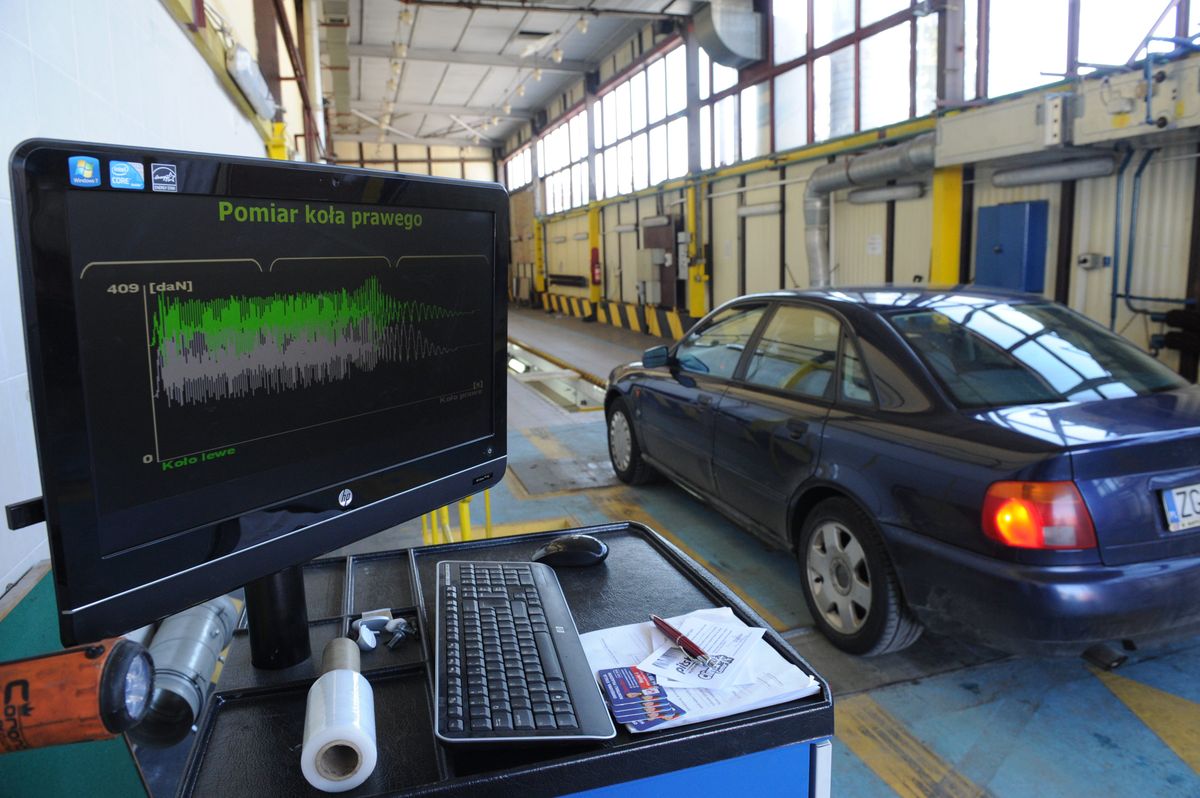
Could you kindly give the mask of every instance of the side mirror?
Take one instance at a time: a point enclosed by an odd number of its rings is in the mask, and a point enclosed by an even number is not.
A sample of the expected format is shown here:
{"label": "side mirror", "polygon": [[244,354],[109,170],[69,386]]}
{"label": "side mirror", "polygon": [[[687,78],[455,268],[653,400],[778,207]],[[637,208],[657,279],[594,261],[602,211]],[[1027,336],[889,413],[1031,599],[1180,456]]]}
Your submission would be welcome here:
{"label": "side mirror", "polygon": [[642,366],[649,368],[662,367],[668,365],[670,358],[668,347],[664,345],[661,345],[645,350],[642,356]]}

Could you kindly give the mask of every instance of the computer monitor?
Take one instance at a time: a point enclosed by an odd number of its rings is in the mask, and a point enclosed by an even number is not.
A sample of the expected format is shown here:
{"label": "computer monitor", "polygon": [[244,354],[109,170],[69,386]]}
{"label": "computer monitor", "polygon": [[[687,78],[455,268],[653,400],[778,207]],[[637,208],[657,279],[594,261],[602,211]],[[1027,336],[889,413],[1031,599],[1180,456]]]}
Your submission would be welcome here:
{"label": "computer monitor", "polygon": [[11,169],[31,397],[63,643],[86,642],[129,630],[492,486],[506,471],[505,357],[507,246],[507,194],[499,185],[328,166],[35,139],[15,149]]}

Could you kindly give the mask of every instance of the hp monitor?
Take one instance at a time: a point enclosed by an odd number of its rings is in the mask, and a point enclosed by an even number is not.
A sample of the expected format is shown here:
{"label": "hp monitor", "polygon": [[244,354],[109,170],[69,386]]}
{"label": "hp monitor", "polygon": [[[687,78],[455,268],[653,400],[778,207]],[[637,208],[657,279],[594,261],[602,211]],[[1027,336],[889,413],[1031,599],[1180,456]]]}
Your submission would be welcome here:
{"label": "hp monitor", "polygon": [[489,487],[502,477],[506,463],[504,367],[507,254],[507,195],[499,185],[335,167],[36,139],[21,144],[12,156],[11,171],[31,397],[62,638],[65,645],[116,635]]}

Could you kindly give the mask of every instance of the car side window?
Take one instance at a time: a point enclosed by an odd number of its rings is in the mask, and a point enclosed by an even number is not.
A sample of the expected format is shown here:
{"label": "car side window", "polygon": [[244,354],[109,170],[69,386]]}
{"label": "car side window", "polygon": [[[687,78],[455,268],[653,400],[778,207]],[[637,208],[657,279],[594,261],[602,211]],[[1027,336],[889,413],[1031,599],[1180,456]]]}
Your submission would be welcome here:
{"label": "car side window", "polygon": [[870,382],[864,363],[858,352],[857,348],[849,336],[845,335],[842,340],[842,368],[840,386],[840,398],[845,401],[870,404],[873,400]]}
{"label": "car side window", "polygon": [[783,305],[779,307],[767,326],[757,344],[745,377],[749,383],[820,399],[826,396],[833,380],[842,325],[830,314],[808,307]]}
{"label": "car side window", "polygon": [[694,331],[684,338],[676,349],[675,358],[681,370],[731,379],[747,343],[752,335],[765,311],[765,306],[743,307],[730,308],[717,314],[704,327]]}

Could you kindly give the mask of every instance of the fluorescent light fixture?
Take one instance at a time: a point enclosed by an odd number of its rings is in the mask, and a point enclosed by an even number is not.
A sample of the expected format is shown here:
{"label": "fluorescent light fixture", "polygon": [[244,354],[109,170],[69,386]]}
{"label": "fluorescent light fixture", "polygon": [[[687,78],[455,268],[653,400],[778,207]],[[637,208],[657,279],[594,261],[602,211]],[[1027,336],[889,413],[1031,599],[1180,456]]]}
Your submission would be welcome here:
{"label": "fluorescent light fixture", "polygon": [[662,215],[657,216],[647,217],[641,219],[640,222],[642,227],[657,227],[669,225],[672,221],[670,216]]}
{"label": "fluorescent light fixture", "polygon": [[613,227],[611,231],[621,233],[636,232],[639,227],[635,224],[630,223],[626,224],[620,224]]}
{"label": "fluorescent light fixture", "polygon": [[551,239],[553,243],[559,244],[567,242],[567,237],[564,235],[558,235],[560,236],[555,236]]}
{"label": "fluorescent light fixture", "polygon": [[277,104],[271,93],[259,66],[247,49],[240,44],[227,53],[226,62],[227,70],[254,110],[261,117],[269,121],[274,120],[277,108]]}
{"label": "fluorescent light fixture", "polygon": [[737,211],[737,215],[743,218],[778,214],[782,209],[782,204],[778,202],[741,206]]}
{"label": "fluorescent light fixture", "polygon": [[578,232],[573,234],[572,238],[577,241],[584,241],[588,239],[589,235],[587,232]]}
{"label": "fluorescent light fixture", "polygon": [[924,185],[917,183],[886,186],[856,190],[849,193],[848,200],[851,204],[861,205],[892,201],[899,201],[915,199],[922,197],[924,193]]}

